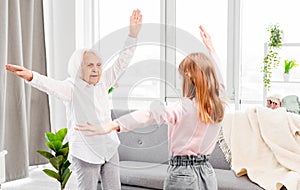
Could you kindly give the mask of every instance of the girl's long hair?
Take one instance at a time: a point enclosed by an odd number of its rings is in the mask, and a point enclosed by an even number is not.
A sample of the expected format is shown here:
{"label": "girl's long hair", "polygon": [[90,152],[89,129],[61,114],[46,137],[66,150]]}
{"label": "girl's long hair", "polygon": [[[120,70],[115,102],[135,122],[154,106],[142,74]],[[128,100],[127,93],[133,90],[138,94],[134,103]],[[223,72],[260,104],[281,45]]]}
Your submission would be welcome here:
{"label": "girl's long hair", "polygon": [[198,112],[200,120],[205,123],[216,123],[221,122],[224,116],[224,108],[223,103],[219,96],[220,85],[217,78],[213,63],[205,54],[201,53],[192,53],[183,59],[179,66],[179,71],[182,76],[182,84],[183,96],[191,99],[195,98],[198,106]]}

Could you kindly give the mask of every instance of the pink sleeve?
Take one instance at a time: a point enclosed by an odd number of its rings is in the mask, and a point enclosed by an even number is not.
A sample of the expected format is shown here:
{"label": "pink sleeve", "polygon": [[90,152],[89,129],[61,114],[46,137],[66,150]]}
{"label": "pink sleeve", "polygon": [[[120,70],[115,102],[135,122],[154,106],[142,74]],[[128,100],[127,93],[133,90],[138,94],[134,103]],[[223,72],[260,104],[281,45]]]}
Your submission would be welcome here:
{"label": "pink sleeve", "polygon": [[166,107],[162,106],[156,107],[152,109],[143,111],[136,111],[129,114],[123,116],[115,120],[119,125],[120,127],[120,132],[124,132],[132,130],[136,128],[141,128],[146,127],[152,125],[159,125],[165,123],[171,125],[176,125],[176,124],[179,120],[182,114],[182,110],[181,102],[178,102],[173,105]]}

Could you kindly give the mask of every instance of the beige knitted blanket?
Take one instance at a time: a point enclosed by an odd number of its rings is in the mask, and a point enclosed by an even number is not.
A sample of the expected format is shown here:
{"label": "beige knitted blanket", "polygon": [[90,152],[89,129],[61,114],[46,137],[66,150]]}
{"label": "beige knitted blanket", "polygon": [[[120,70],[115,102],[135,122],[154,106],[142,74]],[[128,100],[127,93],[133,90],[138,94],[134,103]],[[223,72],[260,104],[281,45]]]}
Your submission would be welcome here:
{"label": "beige knitted blanket", "polygon": [[[250,179],[251,180],[267,190],[279,190],[283,185],[289,190],[300,190],[300,115],[289,113],[283,108],[272,110],[268,108],[259,107],[231,114],[226,114],[223,123],[222,134],[223,132],[223,137],[230,151],[231,157],[231,165],[237,176],[241,176],[247,174]],[[227,158],[230,159],[227,151]]]}

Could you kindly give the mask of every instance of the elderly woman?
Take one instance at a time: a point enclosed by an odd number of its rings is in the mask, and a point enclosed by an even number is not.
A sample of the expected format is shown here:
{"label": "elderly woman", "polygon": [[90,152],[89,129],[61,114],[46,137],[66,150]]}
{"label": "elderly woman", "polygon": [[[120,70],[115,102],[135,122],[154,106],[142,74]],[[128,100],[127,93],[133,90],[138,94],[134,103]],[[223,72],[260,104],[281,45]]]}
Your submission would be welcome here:
{"label": "elderly woman", "polygon": [[130,19],[129,35],[126,41],[124,49],[120,52],[119,57],[113,65],[107,70],[102,73],[102,64],[99,56],[95,51],[86,49],[81,49],[74,52],[69,61],[68,66],[68,72],[70,77],[63,81],[58,81],[42,75],[38,73],[19,66],[6,64],[6,69],[19,77],[25,79],[28,84],[42,91],[54,96],[63,101],[66,107],[67,117],[67,124],[69,131],[70,158],[72,161],[72,167],[77,179],[79,190],[96,190],[100,174],[103,189],[121,189],[120,177],[118,165],[119,159],[117,149],[120,143],[116,131],[103,136],[99,136],[91,138],[86,138],[79,132],[74,130],[75,123],[85,123],[89,121],[100,124],[110,122],[111,118],[108,96],[108,89],[115,83],[118,78],[126,69],[134,53],[135,49],[136,39],[141,28],[142,16],[139,9],[133,11],[132,15]]}

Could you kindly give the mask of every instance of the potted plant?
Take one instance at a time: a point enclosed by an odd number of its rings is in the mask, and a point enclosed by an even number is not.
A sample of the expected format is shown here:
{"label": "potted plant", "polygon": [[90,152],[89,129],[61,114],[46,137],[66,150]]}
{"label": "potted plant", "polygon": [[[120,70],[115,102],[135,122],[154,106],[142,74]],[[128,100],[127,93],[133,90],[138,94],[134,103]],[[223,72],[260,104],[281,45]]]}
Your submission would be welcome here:
{"label": "potted plant", "polygon": [[289,81],[289,71],[293,68],[297,66],[298,66],[298,65],[295,60],[284,60],[284,81]]}
{"label": "potted plant", "polygon": [[56,133],[47,132],[46,131],[45,136],[48,142],[45,143],[47,147],[51,149],[53,153],[42,150],[37,150],[37,152],[49,160],[52,165],[57,171],[55,171],[48,169],[44,169],[43,171],[49,176],[59,181],[61,189],[62,190],[64,189],[66,184],[68,180],[71,175],[72,171],[70,171],[69,167],[71,164],[68,159],[69,147],[68,141],[64,144],[63,145],[63,141],[67,133],[67,128],[63,128]]}
{"label": "potted plant", "polygon": [[283,32],[280,28],[278,24],[271,24],[267,29],[267,31],[271,34],[267,43],[268,47],[268,50],[266,55],[264,58],[263,63],[264,63],[263,67],[261,71],[262,72],[264,73],[263,79],[264,85],[269,91],[270,87],[270,84],[272,72],[272,68],[277,68],[280,62],[280,58],[278,52],[279,49],[282,45],[282,38]]}

